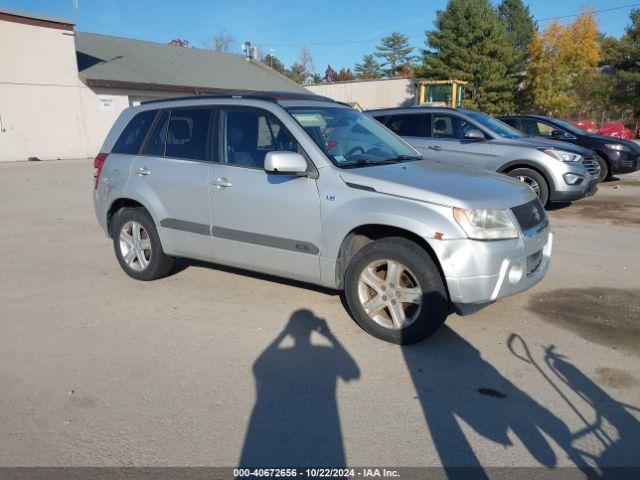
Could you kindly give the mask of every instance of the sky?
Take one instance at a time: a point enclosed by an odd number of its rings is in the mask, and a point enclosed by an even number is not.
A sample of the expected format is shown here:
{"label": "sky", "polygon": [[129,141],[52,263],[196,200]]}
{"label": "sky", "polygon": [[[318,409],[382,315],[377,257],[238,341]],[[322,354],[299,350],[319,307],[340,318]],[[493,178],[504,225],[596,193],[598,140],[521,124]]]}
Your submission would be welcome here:
{"label": "sky", "polygon": [[[325,0],[319,1],[287,0],[78,0],[77,30],[166,43],[175,38],[187,39],[196,48],[210,48],[212,35],[222,27],[236,39],[233,52],[242,54],[241,45],[246,40],[258,45],[260,54],[272,53],[288,66],[295,61],[302,45],[307,45],[312,55],[317,73],[323,73],[329,63],[335,69],[350,68],[366,54],[373,52],[380,38],[394,31],[402,32],[410,37],[410,43],[418,50],[424,47],[425,29],[432,29],[437,10],[444,10],[447,0]],[[619,38],[629,22],[630,8],[615,8],[633,4],[640,9],[640,0],[611,0],[603,1],[565,0],[561,2],[554,0],[525,0],[540,27],[546,26],[549,17],[573,15],[586,5],[596,10],[615,9],[597,14],[600,31]],[[0,0],[0,8],[68,19],[74,18],[73,0]],[[570,22],[573,18],[565,18],[560,21]]]}

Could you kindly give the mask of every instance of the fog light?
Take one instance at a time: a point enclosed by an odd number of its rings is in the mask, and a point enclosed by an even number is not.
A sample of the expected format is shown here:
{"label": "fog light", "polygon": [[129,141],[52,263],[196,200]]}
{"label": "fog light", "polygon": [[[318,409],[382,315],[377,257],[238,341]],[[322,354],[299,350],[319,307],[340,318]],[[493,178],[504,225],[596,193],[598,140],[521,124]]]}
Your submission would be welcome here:
{"label": "fog light", "polygon": [[569,185],[577,185],[581,184],[583,180],[582,176],[570,173],[567,173],[563,175],[565,182]]}
{"label": "fog light", "polygon": [[523,275],[523,267],[519,264],[515,264],[513,265],[512,265],[509,271],[508,278],[510,284],[514,285],[518,283],[521,279]]}

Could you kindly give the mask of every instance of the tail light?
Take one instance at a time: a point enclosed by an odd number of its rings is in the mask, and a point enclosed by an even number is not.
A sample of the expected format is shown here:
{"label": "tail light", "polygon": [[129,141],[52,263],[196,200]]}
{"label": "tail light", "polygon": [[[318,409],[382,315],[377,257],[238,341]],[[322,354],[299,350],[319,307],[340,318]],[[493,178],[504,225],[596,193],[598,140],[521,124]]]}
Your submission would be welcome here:
{"label": "tail light", "polygon": [[94,171],[93,175],[94,179],[94,190],[98,189],[97,188],[101,172],[108,155],[107,153],[99,153],[94,160]]}

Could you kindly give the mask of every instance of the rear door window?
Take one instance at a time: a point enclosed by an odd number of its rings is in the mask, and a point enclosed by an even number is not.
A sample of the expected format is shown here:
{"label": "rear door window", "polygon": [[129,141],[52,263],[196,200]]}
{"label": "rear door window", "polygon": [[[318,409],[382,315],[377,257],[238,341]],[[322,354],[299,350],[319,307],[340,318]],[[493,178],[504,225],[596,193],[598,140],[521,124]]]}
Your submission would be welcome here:
{"label": "rear door window", "polygon": [[113,153],[126,154],[137,154],[148,131],[157,113],[157,110],[148,110],[137,114],[133,117],[122,132],[115,144],[112,150]]}
{"label": "rear door window", "polygon": [[398,135],[410,137],[428,137],[428,123],[427,121],[428,115],[422,114],[405,114],[401,115],[392,115],[386,123],[386,126]]}
{"label": "rear door window", "polygon": [[169,115],[169,111],[165,109],[161,114],[150,136],[144,152],[145,155],[158,156],[163,156],[165,148],[165,140]]}
{"label": "rear door window", "polygon": [[191,109],[175,109],[171,111],[166,138],[165,156],[169,157],[202,161],[206,161],[209,127],[210,119],[212,110],[208,108],[195,108]]}

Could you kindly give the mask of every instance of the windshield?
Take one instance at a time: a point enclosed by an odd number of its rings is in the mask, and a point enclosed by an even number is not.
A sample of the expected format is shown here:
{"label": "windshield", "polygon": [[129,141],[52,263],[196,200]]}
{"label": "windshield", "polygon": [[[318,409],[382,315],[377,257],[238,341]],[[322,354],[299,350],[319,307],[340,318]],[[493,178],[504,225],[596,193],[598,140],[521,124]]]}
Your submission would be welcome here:
{"label": "windshield", "polygon": [[335,165],[343,168],[415,160],[422,158],[418,153],[406,144],[395,135],[370,117],[354,109],[335,107],[292,107],[287,110]]}
{"label": "windshield", "polygon": [[526,135],[505,123],[495,118],[480,112],[474,111],[465,111],[464,113],[471,118],[493,132],[504,138],[521,138],[526,137]]}
{"label": "windshield", "polygon": [[558,119],[553,118],[553,122],[560,126],[562,128],[574,134],[581,135],[588,135],[588,132],[585,131],[568,122]]}

